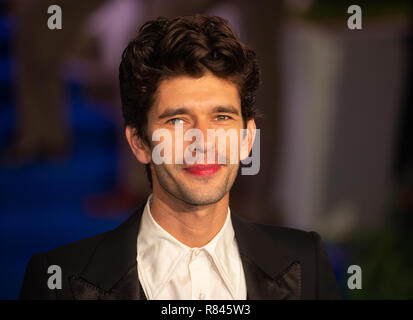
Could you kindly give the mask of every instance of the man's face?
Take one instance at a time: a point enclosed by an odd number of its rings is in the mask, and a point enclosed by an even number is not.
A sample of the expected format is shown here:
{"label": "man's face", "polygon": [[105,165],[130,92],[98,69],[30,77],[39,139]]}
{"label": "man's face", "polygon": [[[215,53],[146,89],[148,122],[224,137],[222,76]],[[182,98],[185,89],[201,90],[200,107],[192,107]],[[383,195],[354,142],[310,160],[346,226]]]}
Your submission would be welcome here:
{"label": "man's face", "polygon": [[[155,101],[148,114],[148,125],[147,130],[148,136],[151,141],[151,152],[159,144],[167,140],[152,141],[153,133],[160,130],[166,130],[172,138],[168,143],[172,143],[171,149],[165,149],[163,153],[172,151],[172,163],[155,164],[152,160],[150,164],[153,183],[153,193],[166,192],[174,197],[192,205],[204,205],[216,203],[224,197],[230,190],[236,178],[239,166],[239,161],[230,161],[230,153],[237,149],[239,143],[240,129],[245,128],[241,112],[241,104],[237,87],[232,82],[215,76],[211,74],[207,74],[200,78],[194,78],[187,76],[182,76],[162,81],[157,89]],[[234,128],[238,140],[236,146],[227,136],[225,150],[218,148],[218,138],[208,140],[208,129],[223,129],[222,133]],[[193,144],[194,140],[186,141],[176,132],[182,127],[183,134],[192,128],[203,134],[202,144]],[[198,152],[196,163],[189,164],[182,151],[175,154],[176,148],[180,151],[189,150],[187,146],[192,145],[197,147],[188,153],[192,155]],[[246,126],[250,129],[255,128],[254,120],[250,120]],[[208,151],[214,156],[213,165],[207,158]],[[218,154],[225,158],[225,164],[218,163]],[[204,164],[199,164],[201,158]],[[182,150],[178,148],[182,145]]]}

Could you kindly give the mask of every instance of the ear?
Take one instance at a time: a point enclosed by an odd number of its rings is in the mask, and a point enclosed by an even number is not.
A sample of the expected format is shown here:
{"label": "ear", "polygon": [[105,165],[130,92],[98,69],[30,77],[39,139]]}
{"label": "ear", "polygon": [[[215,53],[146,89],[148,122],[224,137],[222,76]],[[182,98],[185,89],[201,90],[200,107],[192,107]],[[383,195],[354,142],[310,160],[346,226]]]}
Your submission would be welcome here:
{"label": "ear", "polygon": [[149,147],[138,135],[136,129],[129,126],[127,126],[125,130],[125,134],[130,147],[137,160],[143,164],[147,164],[151,162],[151,152]]}
{"label": "ear", "polygon": [[256,134],[256,125],[254,119],[251,119],[247,121],[247,135],[243,136],[242,139],[242,143],[246,148],[248,152],[241,152],[241,156],[240,160],[242,161],[248,157],[252,149]]}

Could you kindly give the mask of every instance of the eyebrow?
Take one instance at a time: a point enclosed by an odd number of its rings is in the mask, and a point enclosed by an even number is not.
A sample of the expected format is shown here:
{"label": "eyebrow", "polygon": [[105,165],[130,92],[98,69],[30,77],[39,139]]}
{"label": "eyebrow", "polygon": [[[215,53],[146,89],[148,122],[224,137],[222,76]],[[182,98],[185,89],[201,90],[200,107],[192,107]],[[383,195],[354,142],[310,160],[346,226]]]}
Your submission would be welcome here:
{"label": "eyebrow", "polygon": [[[178,115],[187,114],[191,114],[191,110],[189,108],[183,107],[179,107],[181,108],[173,109],[168,109],[163,112],[158,118],[163,119]],[[226,113],[233,114],[239,116],[239,111],[235,108],[233,106],[229,105],[230,106],[217,106],[213,108],[212,112],[215,113]]]}
{"label": "eyebrow", "polygon": [[214,113],[226,113],[233,114],[239,116],[239,111],[231,105],[227,106],[216,106],[213,110]]}
{"label": "eyebrow", "polygon": [[190,110],[189,109],[184,107],[179,107],[181,108],[173,109],[168,109],[164,111],[160,116],[159,114],[159,119],[169,118],[170,117],[178,115],[186,114],[190,114]]}

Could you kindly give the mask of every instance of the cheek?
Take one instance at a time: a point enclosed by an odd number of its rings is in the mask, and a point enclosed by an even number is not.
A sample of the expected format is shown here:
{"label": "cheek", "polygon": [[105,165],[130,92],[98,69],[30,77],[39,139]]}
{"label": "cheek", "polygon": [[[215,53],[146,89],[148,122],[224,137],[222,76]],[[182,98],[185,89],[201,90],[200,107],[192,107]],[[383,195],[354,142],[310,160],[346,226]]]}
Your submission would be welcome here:
{"label": "cheek", "polygon": [[[226,136],[221,136],[221,138],[217,139],[216,148],[217,152],[220,157],[225,157],[227,164],[238,164],[240,159],[240,136],[239,129],[232,129],[226,132]],[[225,145],[224,143],[225,140]]]}

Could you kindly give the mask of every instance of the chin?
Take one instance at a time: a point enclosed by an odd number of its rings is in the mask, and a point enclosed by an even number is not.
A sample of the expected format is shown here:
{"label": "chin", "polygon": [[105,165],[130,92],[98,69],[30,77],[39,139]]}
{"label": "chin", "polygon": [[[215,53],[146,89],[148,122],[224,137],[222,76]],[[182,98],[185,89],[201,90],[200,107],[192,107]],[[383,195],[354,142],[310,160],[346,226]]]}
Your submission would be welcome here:
{"label": "chin", "polygon": [[181,200],[191,205],[207,205],[214,204],[218,202],[226,195],[227,191],[225,190],[220,191],[216,188],[213,189],[210,187],[207,189],[204,188],[200,190],[197,190],[193,188],[185,190],[180,189],[181,196]]}
{"label": "chin", "polygon": [[172,196],[190,205],[196,206],[209,205],[219,202],[229,191],[234,179],[228,176],[226,178],[218,177],[211,177],[207,179],[201,179],[197,178],[196,180],[192,179],[186,175],[182,176],[178,175],[169,174],[164,170],[156,170],[156,177],[157,183],[164,190]]}

